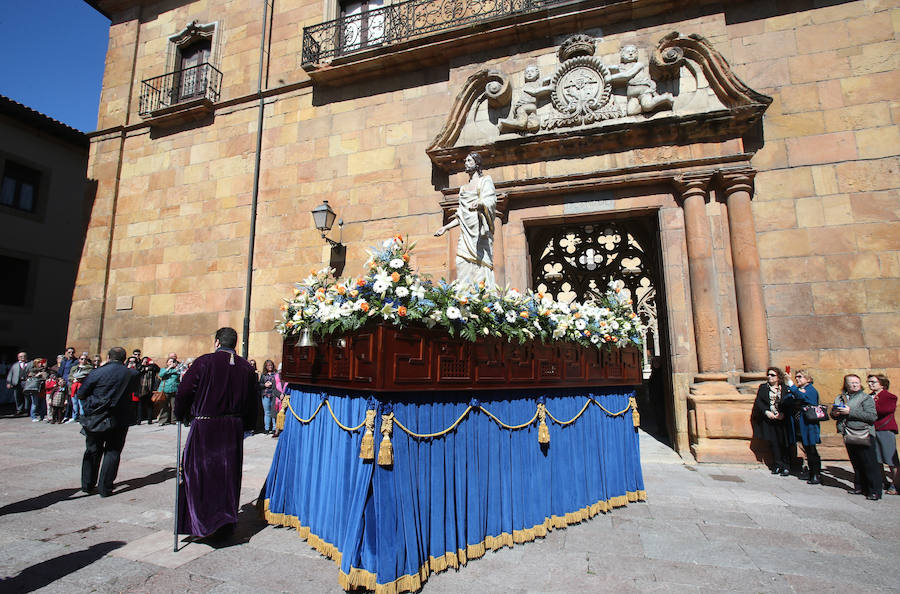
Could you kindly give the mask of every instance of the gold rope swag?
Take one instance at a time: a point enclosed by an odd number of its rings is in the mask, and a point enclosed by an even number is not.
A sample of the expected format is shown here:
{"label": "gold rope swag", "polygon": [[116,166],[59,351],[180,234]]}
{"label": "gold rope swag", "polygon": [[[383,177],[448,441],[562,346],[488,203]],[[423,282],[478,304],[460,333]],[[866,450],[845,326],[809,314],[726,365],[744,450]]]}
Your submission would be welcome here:
{"label": "gold rope swag", "polygon": [[[516,425],[512,425],[505,423],[481,405],[476,406],[503,429],[512,430],[519,430],[532,425],[537,419],[538,423],[538,440],[540,444],[548,444],[550,440],[549,428],[546,422],[547,417],[559,426],[568,426],[581,417],[590,405],[594,404],[609,416],[614,417],[622,416],[631,409],[633,425],[636,429],[640,424],[640,418],[635,397],[631,395],[625,408],[616,412],[610,411],[594,398],[589,396],[579,412],[569,420],[565,421],[555,418],[543,403],[537,403],[535,414],[526,422]],[[276,426],[283,431],[285,420],[284,410],[289,409],[294,417],[302,424],[308,424],[315,418],[323,406],[327,407],[332,418],[341,429],[348,432],[354,432],[366,427],[361,441],[359,457],[364,460],[371,460],[375,459],[374,446],[374,424],[377,410],[371,408],[367,409],[364,420],[356,426],[347,426],[340,422],[327,399],[322,400],[309,419],[304,419],[295,412],[290,402],[290,397],[285,395],[282,408],[277,417]],[[394,424],[410,437],[421,439],[441,437],[453,431],[475,407],[470,404],[450,426],[441,431],[430,433],[417,433],[406,427],[392,413],[382,414],[381,428],[382,438],[378,454],[378,465],[389,466],[393,464],[393,449],[391,439]]]}

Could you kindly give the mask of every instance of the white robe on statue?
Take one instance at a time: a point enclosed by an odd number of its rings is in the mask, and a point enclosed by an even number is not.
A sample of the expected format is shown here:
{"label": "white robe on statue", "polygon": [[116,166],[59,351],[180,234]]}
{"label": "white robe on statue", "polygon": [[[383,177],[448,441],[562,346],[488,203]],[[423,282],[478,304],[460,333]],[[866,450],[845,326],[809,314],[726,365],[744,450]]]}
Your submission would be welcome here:
{"label": "white robe on statue", "polygon": [[[480,176],[477,181],[460,187],[459,204],[456,214],[459,224],[460,231],[456,257],[456,275],[458,281],[475,285],[482,281],[488,289],[496,286],[493,268],[493,245],[494,223],[497,201],[496,191],[491,176]],[[469,210],[474,206],[476,210]]]}

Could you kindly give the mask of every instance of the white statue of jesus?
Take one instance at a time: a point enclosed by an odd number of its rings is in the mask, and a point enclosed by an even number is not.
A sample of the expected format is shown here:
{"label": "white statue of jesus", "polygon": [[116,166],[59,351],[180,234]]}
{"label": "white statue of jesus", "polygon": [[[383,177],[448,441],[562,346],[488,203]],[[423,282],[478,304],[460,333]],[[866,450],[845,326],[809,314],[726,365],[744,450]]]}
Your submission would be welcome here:
{"label": "white statue of jesus", "polygon": [[442,236],[448,229],[459,225],[460,231],[456,257],[456,272],[458,281],[475,285],[482,281],[488,289],[496,287],[493,262],[493,245],[494,223],[497,201],[496,191],[491,177],[483,173],[481,156],[476,153],[470,153],[465,160],[465,168],[470,177],[469,182],[461,187],[459,193],[459,204],[455,214],[451,221],[436,231],[434,236]]}

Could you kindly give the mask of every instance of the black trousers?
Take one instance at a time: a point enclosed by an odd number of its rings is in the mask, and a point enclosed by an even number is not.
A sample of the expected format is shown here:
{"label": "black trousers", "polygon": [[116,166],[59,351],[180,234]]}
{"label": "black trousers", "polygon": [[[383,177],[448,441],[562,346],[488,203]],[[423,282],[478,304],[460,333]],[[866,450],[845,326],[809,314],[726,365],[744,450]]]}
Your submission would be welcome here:
{"label": "black trousers", "polygon": [[816,444],[811,444],[809,445],[804,445],[803,448],[806,453],[809,469],[810,476],[821,474],[821,459],[817,449]]}
{"label": "black trousers", "polygon": [[21,382],[13,387],[16,409],[16,414],[29,413],[30,405],[26,407],[24,392]]}
{"label": "black trousers", "polygon": [[99,493],[104,496],[112,494],[113,486],[118,470],[121,452],[124,446],[128,429],[128,425],[101,432],[84,431],[86,438],[86,448],[83,459],[81,485],[84,491],[90,490],[97,485]]}
{"label": "black trousers", "polygon": [[869,436],[869,445],[857,445],[845,444],[851,464],[855,474],[854,483],[859,485],[862,491],[867,495],[873,495],[881,496],[883,487],[882,482],[882,472],[876,457],[874,441],[874,437]]}

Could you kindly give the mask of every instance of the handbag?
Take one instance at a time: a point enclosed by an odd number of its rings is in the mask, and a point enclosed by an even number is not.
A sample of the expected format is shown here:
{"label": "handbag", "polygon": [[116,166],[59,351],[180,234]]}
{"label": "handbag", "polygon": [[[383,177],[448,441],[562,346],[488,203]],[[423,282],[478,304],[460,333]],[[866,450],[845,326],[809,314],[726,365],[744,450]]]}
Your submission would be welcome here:
{"label": "handbag", "polygon": [[161,391],[153,391],[151,398],[151,402],[156,403],[162,403],[166,401],[166,397],[165,392]]}
{"label": "handbag", "polygon": [[862,429],[855,429],[845,425],[843,436],[845,445],[857,445],[866,446],[870,445],[870,434],[868,428]]}
{"label": "handbag", "polygon": [[828,413],[826,405],[818,405],[808,405],[802,407],[802,414],[803,418],[806,423],[819,423],[828,419]]}

